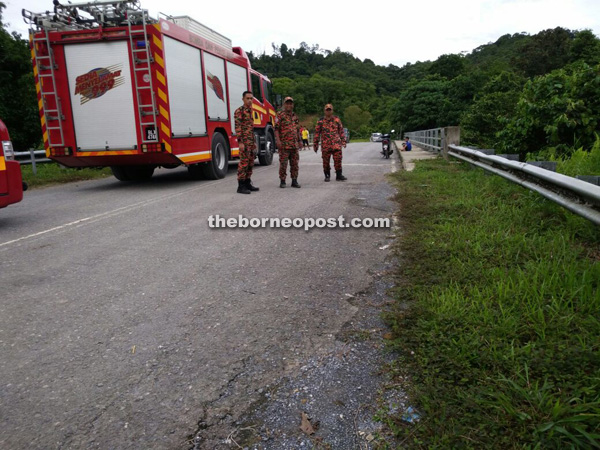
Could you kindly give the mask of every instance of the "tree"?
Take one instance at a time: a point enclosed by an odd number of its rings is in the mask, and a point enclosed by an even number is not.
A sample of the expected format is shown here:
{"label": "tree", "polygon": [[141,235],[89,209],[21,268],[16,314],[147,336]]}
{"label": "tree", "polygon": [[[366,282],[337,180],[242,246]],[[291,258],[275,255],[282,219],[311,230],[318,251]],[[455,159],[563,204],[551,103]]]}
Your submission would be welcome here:
{"label": "tree", "polygon": [[570,61],[570,57],[571,45],[574,37],[574,33],[567,29],[556,27],[558,28],[545,30],[532,37],[523,47],[521,51],[514,59],[515,64],[526,76],[531,77],[545,74],[562,67]]}
{"label": "tree", "polygon": [[368,111],[364,111],[356,105],[352,105],[345,108],[343,116],[344,121],[345,125],[349,130],[353,132],[357,132],[362,126],[366,126],[370,123],[371,119],[371,115]]}
{"label": "tree", "polygon": [[437,74],[449,80],[454,79],[462,73],[465,67],[464,57],[456,54],[446,54],[441,56],[430,66],[429,71],[430,74]]}
{"label": "tree", "polygon": [[400,125],[404,131],[413,131],[434,128],[448,125],[446,118],[445,112],[449,110],[449,100],[447,95],[450,81],[430,76],[421,81],[414,80],[410,82],[391,109],[391,122]]}
{"label": "tree", "polygon": [[497,144],[496,134],[501,131],[508,120],[514,115],[525,80],[521,77],[511,72],[505,71],[491,79],[484,87],[473,103],[465,112],[460,122],[461,126],[461,140],[466,144],[476,145],[482,148],[496,148]]}
{"label": "tree", "polygon": [[592,65],[600,63],[600,40],[595,36],[591,30],[584,30],[577,32],[572,42],[570,50],[570,61],[582,61],[588,64]]}
{"label": "tree", "polygon": [[[2,24],[0,28],[0,117],[5,123],[9,130],[14,145],[17,150],[25,150],[39,145],[42,139],[37,100],[28,43],[15,33],[11,35]],[[0,2],[0,25],[2,22],[2,11],[5,6]]]}
{"label": "tree", "polygon": [[558,154],[566,154],[578,147],[592,148],[600,127],[600,64],[593,67],[581,62],[568,68],[556,70],[549,74],[529,80],[525,85],[514,114],[505,127],[498,135],[501,150],[512,153],[520,153],[523,157],[528,153],[534,153],[552,146]]}

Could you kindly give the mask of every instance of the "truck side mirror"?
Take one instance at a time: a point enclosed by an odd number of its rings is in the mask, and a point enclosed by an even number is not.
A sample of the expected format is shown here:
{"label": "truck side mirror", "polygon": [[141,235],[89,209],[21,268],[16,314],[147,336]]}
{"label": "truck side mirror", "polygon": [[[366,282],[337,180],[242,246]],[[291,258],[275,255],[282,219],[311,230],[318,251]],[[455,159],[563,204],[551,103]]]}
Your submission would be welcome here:
{"label": "truck side mirror", "polygon": [[283,103],[283,98],[281,94],[275,94],[275,108],[277,109],[281,108],[281,107]]}

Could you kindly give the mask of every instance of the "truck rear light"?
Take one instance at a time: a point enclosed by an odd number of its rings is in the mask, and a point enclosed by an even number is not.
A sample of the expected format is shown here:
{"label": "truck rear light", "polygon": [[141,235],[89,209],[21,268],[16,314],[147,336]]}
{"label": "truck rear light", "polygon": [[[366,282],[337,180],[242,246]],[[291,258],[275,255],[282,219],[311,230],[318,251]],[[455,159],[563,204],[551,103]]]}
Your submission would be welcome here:
{"label": "truck rear light", "polygon": [[149,144],[142,144],[142,152],[146,153],[153,152],[158,152],[165,151],[165,148],[164,143],[151,143]]}
{"label": "truck rear light", "polygon": [[68,156],[72,155],[72,151],[71,147],[53,147],[51,148],[50,149],[50,156]]}
{"label": "truck rear light", "polygon": [[4,156],[6,160],[14,160],[14,150],[11,141],[2,141],[2,149]]}

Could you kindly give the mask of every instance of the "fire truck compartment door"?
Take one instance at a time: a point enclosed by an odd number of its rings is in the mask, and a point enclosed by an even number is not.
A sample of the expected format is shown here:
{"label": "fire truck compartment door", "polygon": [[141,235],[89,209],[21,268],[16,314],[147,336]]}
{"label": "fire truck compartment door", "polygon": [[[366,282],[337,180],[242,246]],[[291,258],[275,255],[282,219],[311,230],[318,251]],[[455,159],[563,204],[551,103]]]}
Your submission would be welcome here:
{"label": "fire truck compartment door", "polygon": [[200,50],[171,38],[164,36],[164,50],[169,93],[169,102],[171,117],[172,132],[174,136],[202,135],[207,132],[205,115]]}
{"label": "fire truck compartment door", "polygon": [[137,143],[136,120],[127,40],[114,42],[89,43],[65,45],[65,52],[70,94],[77,145],[79,150],[129,149],[134,148]]}
{"label": "fire truck compartment door", "polygon": [[243,92],[248,90],[248,77],[247,70],[230,62],[227,62],[227,66],[229,90],[229,98],[231,117],[231,128],[235,134],[235,124],[234,111],[243,104],[242,96]]}
{"label": "fire truck compartment door", "polygon": [[204,56],[207,96],[207,107],[209,120],[228,121],[228,108],[227,93],[225,87],[225,64],[224,60],[211,54],[204,52]]}

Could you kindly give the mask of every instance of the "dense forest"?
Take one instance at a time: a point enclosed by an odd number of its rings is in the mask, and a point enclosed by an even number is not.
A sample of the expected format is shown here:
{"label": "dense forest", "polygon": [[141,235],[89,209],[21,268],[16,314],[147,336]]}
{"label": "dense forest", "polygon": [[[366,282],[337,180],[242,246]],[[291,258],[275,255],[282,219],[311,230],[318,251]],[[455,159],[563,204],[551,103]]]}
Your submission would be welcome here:
{"label": "dense forest", "polygon": [[14,145],[17,150],[24,150],[34,147],[39,147],[42,141],[41,128],[30,53],[28,42],[15,33],[11,34],[7,31],[2,19],[2,12],[5,7],[4,3],[0,2],[0,117],[5,123],[9,130]]}
{"label": "dense forest", "polygon": [[485,148],[495,148],[502,152],[528,154],[543,151],[559,154],[568,154],[578,148],[591,149],[600,130],[600,40],[589,30],[573,31],[558,27],[532,35],[521,33],[501,36],[496,42],[483,45],[466,54],[446,54],[433,61],[419,62],[401,67],[376,65],[368,59],[363,61],[342,50],[329,51],[302,43],[298,49],[290,49],[287,45],[273,46],[273,54],[250,55],[254,68],[269,75],[273,81],[275,92],[295,97],[297,110],[309,127],[319,115],[323,104],[332,102],[353,136],[366,137],[372,132],[392,129],[408,131],[454,125],[462,126],[462,142]]}
{"label": "dense forest", "polygon": [[[368,137],[371,132],[395,130],[399,132],[455,125],[462,126],[462,142],[509,153],[549,153],[566,156],[578,148],[591,149],[600,131],[600,39],[588,30],[574,31],[558,27],[532,35],[521,33],[502,36],[495,42],[482,45],[467,54],[446,54],[433,61],[409,63],[402,67],[376,65],[370,59],[361,60],[339,49],[332,51],[303,43],[296,49],[273,44],[273,54],[249,55],[254,68],[266,74],[273,80],[274,92],[295,97],[297,110],[304,124],[311,128],[321,113],[324,104],[331,102],[354,137]],[[3,5],[0,1],[0,116],[9,128],[16,148],[24,149],[40,145],[41,135],[28,43],[18,35],[9,33],[1,22]]]}

